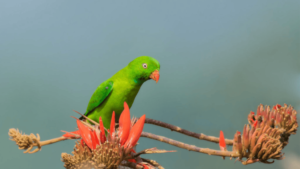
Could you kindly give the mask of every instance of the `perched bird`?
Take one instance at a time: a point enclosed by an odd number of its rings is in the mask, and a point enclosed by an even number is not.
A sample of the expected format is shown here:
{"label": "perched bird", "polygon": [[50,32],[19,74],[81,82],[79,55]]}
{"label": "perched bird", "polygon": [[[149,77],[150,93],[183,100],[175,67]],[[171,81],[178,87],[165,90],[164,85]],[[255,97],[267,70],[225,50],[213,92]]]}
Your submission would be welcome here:
{"label": "perched bird", "polygon": [[[125,67],[119,71],[114,75],[110,78],[99,85],[93,94],[88,104],[85,114],[87,117],[99,123],[99,117],[101,116],[103,123],[105,128],[109,129],[111,119],[113,111],[115,111],[115,117],[117,122],[124,108],[124,103],[125,101],[128,105],[130,109],[138,92],[143,83],[149,79],[153,79],[157,83],[160,76],[159,72],[160,66],[159,62],[155,59],[151,57],[147,56],[140,56],[132,61]],[[82,120],[85,118],[81,117],[80,119]]]}

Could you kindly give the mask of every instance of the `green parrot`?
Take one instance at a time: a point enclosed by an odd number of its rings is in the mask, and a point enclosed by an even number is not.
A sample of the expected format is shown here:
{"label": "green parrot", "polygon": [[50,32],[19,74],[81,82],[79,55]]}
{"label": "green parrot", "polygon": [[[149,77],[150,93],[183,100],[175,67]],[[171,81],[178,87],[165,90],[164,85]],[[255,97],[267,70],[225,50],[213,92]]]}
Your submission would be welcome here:
{"label": "green parrot", "polygon": [[[115,118],[117,123],[124,108],[124,103],[125,101],[128,105],[130,109],[138,92],[144,82],[150,79],[152,79],[158,82],[160,76],[159,74],[160,66],[159,62],[155,59],[151,57],[147,56],[140,56],[132,61],[125,67],[119,71],[114,75],[110,78],[99,85],[93,94],[88,104],[85,114],[87,117],[99,123],[99,117],[101,116],[103,123],[105,128],[109,129],[112,115],[113,111],[115,111]],[[85,118],[81,117],[79,118],[82,120]]]}

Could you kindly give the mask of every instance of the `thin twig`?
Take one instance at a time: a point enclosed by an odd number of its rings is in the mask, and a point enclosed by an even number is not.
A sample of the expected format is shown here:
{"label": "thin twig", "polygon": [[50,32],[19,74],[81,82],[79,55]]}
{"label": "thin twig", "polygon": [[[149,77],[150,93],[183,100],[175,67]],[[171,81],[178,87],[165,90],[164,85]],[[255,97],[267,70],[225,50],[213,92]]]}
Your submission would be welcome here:
{"label": "thin twig", "polygon": [[[24,153],[34,153],[40,151],[42,146],[51,144],[65,140],[73,139],[77,139],[82,138],[77,136],[71,137],[66,137],[62,136],[57,138],[52,139],[43,141],[40,141],[40,137],[37,133],[35,137],[35,135],[31,133],[30,135],[23,134],[17,129],[12,128],[10,129],[9,130],[9,135],[11,140],[16,142],[17,146],[18,144],[19,149],[23,149],[25,150]],[[33,147],[38,147],[32,151]]]}
{"label": "thin twig", "polygon": [[153,160],[142,158],[142,160],[158,168],[159,169],[164,169],[164,167],[162,167],[159,163],[154,160]]}
{"label": "thin twig", "polygon": [[78,139],[82,137],[68,137],[68,138],[61,136],[62,137],[54,138],[49,140],[41,141],[40,144],[42,146],[51,144],[62,141],[67,140],[74,139]]}
{"label": "thin twig", "polygon": [[190,151],[193,151],[203,153],[210,155],[221,156],[233,157],[237,157],[240,155],[237,153],[235,153],[231,151],[220,151],[206,148],[202,148],[198,147],[174,140],[161,136],[160,136],[153,134],[145,132],[142,132],[141,137],[145,137],[156,140],[167,143],[168,144],[181,148],[186,149]]}
{"label": "thin twig", "polygon": [[143,154],[148,154],[161,153],[176,152],[176,150],[166,151],[168,150],[160,150],[155,147],[153,148],[151,148],[143,150],[137,153],[132,157],[130,157],[130,159],[133,158],[135,158]]}
{"label": "thin twig", "polygon": [[[209,142],[219,143],[219,139],[218,137],[210,136],[205,135],[201,133],[197,133],[186,130],[174,125],[169,124],[167,123],[152,119],[148,118],[146,118],[145,123],[151,124],[166,128],[172,130],[170,131],[175,131],[185,135],[189,136],[202,140],[211,141]],[[229,139],[225,139],[225,143],[228,145],[233,145],[233,140]]]}
{"label": "thin twig", "polygon": [[[98,123],[84,115],[79,112],[75,110],[73,110],[73,111],[82,116],[86,119],[93,123],[94,125],[99,126],[99,123]],[[85,122],[85,121],[84,120],[84,122]]]}

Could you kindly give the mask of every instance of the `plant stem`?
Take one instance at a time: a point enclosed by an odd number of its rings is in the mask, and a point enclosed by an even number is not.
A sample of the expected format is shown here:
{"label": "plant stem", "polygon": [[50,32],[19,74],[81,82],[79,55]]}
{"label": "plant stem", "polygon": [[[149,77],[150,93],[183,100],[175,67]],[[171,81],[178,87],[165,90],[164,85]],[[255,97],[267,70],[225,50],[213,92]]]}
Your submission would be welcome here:
{"label": "plant stem", "polygon": [[[172,130],[170,131],[175,131],[185,135],[189,136],[202,140],[211,141],[209,142],[219,143],[219,139],[218,137],[210,136],[205,135],[201,133],[197,133],[186,130],[174,125],[163,122],[156,120],[148,118],[146,118],[145,123],[151,124],[166,128]],[[233,145],[233,140],[227,139],[225,139],[225,143],[228,145]]]}
{"label": "plant stem", "polygon": [[77,138],[76,137],[72,138],[69,138],[61,136],[61,137],[50,139],[51,140],[40,141],[40,145],[42,146],[51,144],[62,141],[67,140],[74,139],[78,139],[81,137]]}
{"label": "plant stem", "polygon": [[240,155],[237,153],[235,153],[231,151],[219,151],[211,149],[206,148],[202,148],[192,145],[191,145],[181,142],[174,140],[161,136],[160,136],[153,134],[145,132],[142,132],[142,133],[141,137],[145,137],[156,140],[167,143],[168,144],[181,148],[186,149],[190,151],[193,151],[203,153],[210,155],[232,157],[237,157]]}

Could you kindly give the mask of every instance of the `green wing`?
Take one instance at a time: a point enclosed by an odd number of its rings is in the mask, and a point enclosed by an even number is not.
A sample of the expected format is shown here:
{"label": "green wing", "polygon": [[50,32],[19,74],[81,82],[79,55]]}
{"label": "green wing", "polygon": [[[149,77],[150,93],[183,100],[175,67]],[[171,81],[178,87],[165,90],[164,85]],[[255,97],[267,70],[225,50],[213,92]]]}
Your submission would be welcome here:
{"label": "green wing", "polygon": [[[88,116],[96,107],[100,106],[101,103],[106,99],[113,89],[113,81],[110,81],[108,80],[99,85],[93,94],[88,104],[88,106],[86,111],[85,116]],[[79,118],[82,119],[83,119],[83,117]]]}

